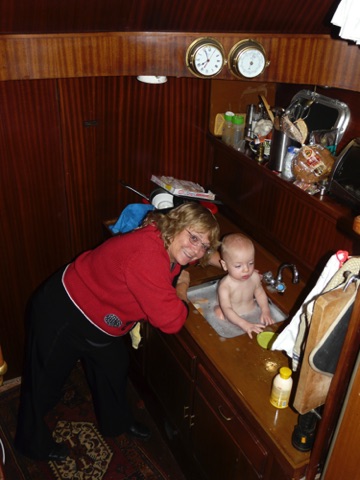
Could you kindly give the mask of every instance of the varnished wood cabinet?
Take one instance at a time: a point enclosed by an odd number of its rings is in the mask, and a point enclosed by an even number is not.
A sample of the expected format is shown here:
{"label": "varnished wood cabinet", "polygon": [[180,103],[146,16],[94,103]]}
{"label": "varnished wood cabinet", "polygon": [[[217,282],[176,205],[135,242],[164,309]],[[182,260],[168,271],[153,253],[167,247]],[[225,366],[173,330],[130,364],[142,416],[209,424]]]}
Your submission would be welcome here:
{"label": "varnished wood cabinet", "polygon": [[[194,469],[205,480],[217,480],[222,477],[231,480],[255,480],[259,479],[276,480],[300,479],[303,474],[308,456],[304,454],[294,454],[299,465],[290,465],[281,450],[294,450],[289,439],[285,442],[289,447],[279,447],[270,439],[267,431],[256,418],[256,414],[249,412],[246,405],[251,399],[241,399],[241,395],[235,394],[227,381],[213,364],[205,349],[200,346],[185,328],[178,335],[166,335],[147,325],[148,329],[146,352],[146,378],[152,392],[160,403],[165,416],[169,438],[175,434],[188,456],[192,458]],[[289,411],[285,423],[296,422],[296,415]],[[266,399],[265,403],[272,416],[274,409]],[[292,425],[288,425],[286,430],[291,431]],[[270,387],[271,374],[267,381]],[[254,371],[258,368],[255,364]]]}
{"label": "varnished wood cabinet", "polygon": [[235,407],[231,404],[226,395],[212,379],[211,375],[203,365],[199,365],[197,372],[197,388],[195,392],[191,437],[194,456],[205,472],[208,479],[214,479],[225,478],[230,480],[241,479],[249,480],[263,478],[268,460],[268,453],[259,439],[254,434],[251,429],[239,415]]}
{"label": "varnished wood cabinet", "polygon": [[[226,213],[252,237],[282,261],[296,264],[303,279],[308,279],[314,274],[318,276],[329,257],[338,250],[346,250],[352,254],[359,254],[359,239],[351,234],[352,214],[349,208],[340,204],[327,196],[311,196],[292,184],[284,180],[265,166],[257,163],[250,151],[248,155],[239,153],[216,138],[209,135],[210,142],[213,147],[211,188],[222,200],[226,206]],[[347,230],[341,225],[349,225]]]}
{"label": "varnished wood cabinet", "polygon": [[[180,435],[181,441],[191,453],[198,469],[203,475],[205,479],[214,480],[225,478],[229,480],[242,479],[251,480],[261,478],[267,458],[267,453],[261,446],[257,439],[253,438],[249,428],[244,429],[243,421],[238,419],[234,409],[221,391],[216,386],[211,379],[210,373],[201,365],[197,365],[198,359],[195,355],[182,341],[180,337],[170,336],[158,332],[150,328],[148,339],[147,374],[148,383],[160,402],[166,414],[167,429],[169,436]],[[242,450],[247,451],[253,459],[258,454],[259,460],[255,463],[259,470],[260,475]],[[256,449],[256,454],[250,450]]]}
{"label": "varnished wood cabinet", "polygon": [[184,439],[188,438],[192,421],[193,411],[193,399],[195,384],[195,368],[196,358],[194,353],[183,343],[178,341],[175,336],[162,334],[151,328],[148,328],[146,367],[146,377],[151,389],[156,395],[167,415],[169,437],[180,434]]}

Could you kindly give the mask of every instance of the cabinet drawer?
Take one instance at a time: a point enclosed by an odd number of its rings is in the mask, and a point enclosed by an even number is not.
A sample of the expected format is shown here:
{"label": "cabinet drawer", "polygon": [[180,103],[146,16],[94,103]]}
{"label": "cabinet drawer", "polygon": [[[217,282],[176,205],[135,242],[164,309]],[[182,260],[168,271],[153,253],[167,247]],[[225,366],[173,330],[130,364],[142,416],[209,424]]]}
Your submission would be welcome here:
{"label": "cabinet drawer", "polygon": [[212,410],[217,417],[221,421],[249,462],[256,471],[260,478],[264,473],[268,456],[267,451],[251,430],[249,424],[242,419],[231,404],[210,377],[207,371],[200,365],[198,371],[198,376],[197,381],[198,387],[202,392]]}

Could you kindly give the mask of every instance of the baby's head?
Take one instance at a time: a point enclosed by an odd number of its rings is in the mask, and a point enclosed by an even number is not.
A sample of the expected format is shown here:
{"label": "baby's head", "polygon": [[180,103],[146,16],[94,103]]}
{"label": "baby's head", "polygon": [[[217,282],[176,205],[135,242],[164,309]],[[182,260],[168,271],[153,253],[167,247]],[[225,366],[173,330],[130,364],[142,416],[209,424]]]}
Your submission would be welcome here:
{"label": "baby's head", "polygon": [[232,277],[245,280],[251,276],[254,270],[255,250],[253,242],[246,236],[240,233],[233,233],[225,236],[222,240],[220,248],[221,264],[224,270],[228,272]]}

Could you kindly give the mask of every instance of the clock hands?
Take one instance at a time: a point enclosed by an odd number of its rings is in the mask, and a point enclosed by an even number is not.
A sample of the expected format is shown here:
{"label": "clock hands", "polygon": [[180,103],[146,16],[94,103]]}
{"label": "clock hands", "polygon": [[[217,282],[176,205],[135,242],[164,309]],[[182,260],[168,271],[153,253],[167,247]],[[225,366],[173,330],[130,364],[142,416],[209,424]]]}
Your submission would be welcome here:
{"label": "clock hands", "polygon": [[209,58],[207,50],[205,49],[204,51],[206,56],[206,60],[202,63],[199,65],[203,66],[209,63],[211,58],[211,57]]}
{"label": "clock hands", "polygon": [[215,50],[213,50],[211,55],[209,59],[208,58],[209,63],[211,59],[215,52]]}
{"label": "clock hands", "polygon": [[213,56],[216,51],[214,50],[213,49],[209,58],[209,56],[207,50],[205,50],[205,52],[207,59],[202,63],[199,65],[203,66],[210,63],[211,60]]}
{"label": "clock hands", "polygon": [[193,74],[201,78],[207,78],[212,77],[220,73],[225,63],[223,47],[217,40],[209,37],[203,37],[194,41],[189,47],[186,54],[186,62],[189,69]]}

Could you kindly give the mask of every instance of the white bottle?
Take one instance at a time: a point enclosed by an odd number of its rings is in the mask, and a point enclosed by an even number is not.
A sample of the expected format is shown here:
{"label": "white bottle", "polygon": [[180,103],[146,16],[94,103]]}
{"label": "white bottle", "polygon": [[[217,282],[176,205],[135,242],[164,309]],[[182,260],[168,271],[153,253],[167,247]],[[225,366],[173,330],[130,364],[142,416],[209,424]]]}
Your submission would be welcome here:
{"label": "white bottle", "polygon": [[244,151],[245,149],[244,133],[245,127],[244,117],[240,115],[234,115],[232,118],[232,122],[233,126],[231,146],[238,151]]}
{"label": "white bottle", "polygon": [[286,408],[288,405],[292,387],[293,383],[293,379],[291,378],[292,372],[291,368],[285,367],[281,367],[278,374],[274,377],[270,399],[270,403],[275,407],[279,409]]}
{"label": "white bottle", "polygon": [[299,150],[299,148],[295,148],[294,146],[289,146],[287,149],[287,153],[286,153],[284,158],[283,165],[281,173],[281,178],[288,181],[293,181],[295,180],[295,176],[293,173],[292,168],[293,160],[295,156]]}
{"label": "white bottle", "polygon": [[228,145],[231,145],[233,128],[232,119],[234,115],[234,113],[230,111],[227,111],[224,115],[225,122],[224,125],[222,135],[222,141]]}

